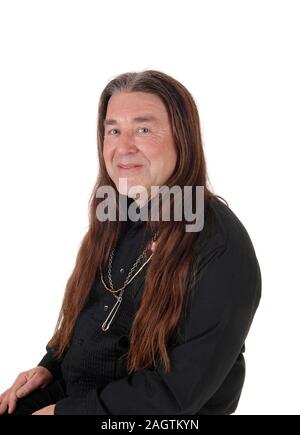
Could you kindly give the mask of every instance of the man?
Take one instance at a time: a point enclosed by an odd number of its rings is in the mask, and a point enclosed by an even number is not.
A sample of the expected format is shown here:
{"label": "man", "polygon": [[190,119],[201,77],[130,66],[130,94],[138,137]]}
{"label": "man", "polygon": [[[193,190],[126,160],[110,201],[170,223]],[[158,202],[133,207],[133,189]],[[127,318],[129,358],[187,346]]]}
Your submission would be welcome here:
{"label": "man", "polygon": [[[208,189],[205,159],[201,138],[199,117],[195,102],[186,88],[173,78],[159,71],[148,70],[138,73],[126,73],[116,77],[104,89],[99,101],[98,137],[99,174],[91,196],[89,229],[82,242],[73,272],[68,281],[56,331],[47,347],[47,353],[37,367],[19,375],[12,387],[1,395],[0,412],[45,414],[166,414],[232,414],[237,407],[245,377],[244,343],[260,300],[261,290],[260,269],[251,240],[244,226],[230,208]],[[184,189],[188,187],[193,189],[188,201],[178,203],[178,196],[171,201],[170,219],[151,220],[149,210],[158,196],[151,194],[153,186]],[[196,207],[196,218],[204,211],[204,227],[197,231],[187,231],[187,219],[183,212],[181,220],[175,219],[175,210],[182,210],[187,203]],[[105,199],[101,189],[110,187],[120,201],[112,201],[116,209],[107,221],[103,219]],[[133,206],[148,220],[129,220]],[[203,210],[198,210],[199,198],[198,186],[203,189]],[[149,195],[136,195],[137,186]],[[162,198],[159,207],[166,203]]]}

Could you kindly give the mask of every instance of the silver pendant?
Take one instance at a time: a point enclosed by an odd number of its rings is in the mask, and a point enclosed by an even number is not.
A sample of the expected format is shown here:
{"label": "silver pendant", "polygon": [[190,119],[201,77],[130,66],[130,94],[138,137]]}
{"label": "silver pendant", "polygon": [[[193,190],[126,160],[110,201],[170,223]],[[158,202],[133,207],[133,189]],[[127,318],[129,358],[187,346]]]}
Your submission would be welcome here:
{"label": "silver pendant", "polygon": [[103,323],[101,327],[101,328],[103,331],[107,331],[109,329],[110,325],[118,310],[122,301],[122,293],[120,296],[116,296],[114,295],[117,299],[117,301],[113,307],[109,314]]}

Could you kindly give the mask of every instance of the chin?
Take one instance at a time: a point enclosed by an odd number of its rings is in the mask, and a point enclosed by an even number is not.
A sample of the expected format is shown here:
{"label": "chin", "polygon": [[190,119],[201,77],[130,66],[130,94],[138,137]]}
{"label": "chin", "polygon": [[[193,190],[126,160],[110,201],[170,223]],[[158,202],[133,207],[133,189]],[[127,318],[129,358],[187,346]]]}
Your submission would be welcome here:
{"label": "chin", "polygon": [[125,195],[131,198],[135,199],[137,194],[141,192],[141,195],[146,195],[146,199],[148,196],[149,187],[144,183],[140,180],[135,180],[127,179],[125,183],[124,182],[118,185],[118,191],[123,195]]}

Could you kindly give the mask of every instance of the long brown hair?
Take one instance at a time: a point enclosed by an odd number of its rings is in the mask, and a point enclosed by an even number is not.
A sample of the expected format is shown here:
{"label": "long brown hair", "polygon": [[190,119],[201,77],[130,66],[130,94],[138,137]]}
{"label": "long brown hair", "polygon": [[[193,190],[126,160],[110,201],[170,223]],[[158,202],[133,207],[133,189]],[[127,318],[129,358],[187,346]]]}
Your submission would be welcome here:
{"label": "long brown hair", "polygon": [[[217,196],[208,187],[208,179],[200,129],[199,115],[195,101],[189,91],[179,82],[165,73],[153,69],[139,72],[130,72],[119,75],[110,81],[104,89],[99,99],[97,134],[99,169],[98,176],[89,201],[89,228],[82,241],[76,260],[74,269],[67,282],[63,302],[53,337],[48,343],[60,358],[71,342],[75,322],[86,300],[100,265],[103,267],[107,265],[110,251],[115,245],[120,234],[121,222],[109,220],[102,223],[95,215],[100,199],[96,197],[96,192],[100,186],[108,185],[115,187],[107,172],[103,156],[104,124],[109,99],[115,92],[144,92],[156,94],[164,103],[168,113],[177,154],[177,163],[173,174],[165,184],[169,186],[204,186],[204,205],[212,197]],[[130,345],[127,354],[127,369],[129,373],[145,368],[156,366],[156,359],[159,358],[165,370],[169,372],[171,368],[167,350],[168,341],[177,330],[184,307],[185,298],[189,285],[193,259],[192,252],[197,236],[197,232],[185,232],[185,221],[157,222],[146,221],[153,231],[159,230],[158,245],[146,271],[144,286],[141,302],[134,318],[130,333]]]}

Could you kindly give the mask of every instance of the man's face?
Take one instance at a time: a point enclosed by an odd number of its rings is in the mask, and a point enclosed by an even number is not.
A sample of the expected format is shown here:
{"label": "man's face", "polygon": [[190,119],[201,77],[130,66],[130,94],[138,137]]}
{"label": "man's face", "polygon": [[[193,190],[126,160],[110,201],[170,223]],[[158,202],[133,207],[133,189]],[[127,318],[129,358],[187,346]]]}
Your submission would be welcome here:
{"label": "man's face", "polygon": [[[103,154],[107,171],[120,193],[127,195],[130,188],[137,185],[145,187],[150,195],[150,186],[162,186],[173,172],[176,162],[176,152],[167,111],[162,101],[157,95],[141,92],[120,92],[111,97],[108,104],[105,122],[105,130]],[[127,184],[127,191],[123,191],[119,186],[119,178],[126,178]]]}

